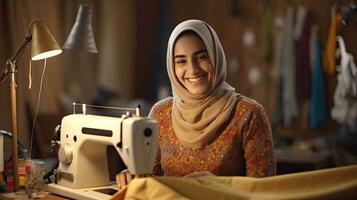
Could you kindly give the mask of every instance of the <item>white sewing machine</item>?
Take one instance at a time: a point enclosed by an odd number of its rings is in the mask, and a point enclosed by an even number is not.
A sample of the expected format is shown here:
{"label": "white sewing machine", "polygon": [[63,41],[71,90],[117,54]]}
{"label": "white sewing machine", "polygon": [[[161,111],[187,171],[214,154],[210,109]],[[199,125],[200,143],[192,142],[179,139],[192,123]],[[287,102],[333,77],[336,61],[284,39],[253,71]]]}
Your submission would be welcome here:
{"label": "white sewing machine", "polygon": [[136,111],[133,115],[128,112],[120,117],[112,117],[86,114],[86,108],[88,105],[82,104],[82,113],[78,114],[74,113],[63,118],[61,124],[60,141],[55,141],[59,146],[58,154],[59,162],[59,166],[56,172],[57,184],[49,184],[49,192],[76,199],[110,199],[114,193],[118,191],[116,184],[110,183],[107,162],[106,146],[113,145],[131,173],[137,175],[149,174],[152,172],[157,150],[157,138],[158,128],[155,120],[139,116],[139,108],[133,109]]}

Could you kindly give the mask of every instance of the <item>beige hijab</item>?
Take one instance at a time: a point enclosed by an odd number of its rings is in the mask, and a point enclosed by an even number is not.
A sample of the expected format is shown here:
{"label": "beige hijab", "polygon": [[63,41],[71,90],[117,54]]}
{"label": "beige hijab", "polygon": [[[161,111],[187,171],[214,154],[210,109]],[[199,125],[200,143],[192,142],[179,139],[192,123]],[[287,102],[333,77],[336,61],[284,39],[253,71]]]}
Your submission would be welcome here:
{"label": "beige hijab", "polygon": [[[223,49],[216,33],[207,23],[199,20],[187,20],[176,26],[171,35],[168,42],[167,59],[167,69],[172,88],[173,96],[173,103],[172,118],[173,128],[177,137],[181,144],[194,148],[200,148],[210,143],[220,134],[218,129],[228,120],[236,102],[236,98],[235,89],[225,82],[226,74],[226,61]],[[211,85],[206,94],[200,95],[193,95],[181,84],[175,74],[173,58],[174,45],[177,38],[181,33],[188,30],[191,30],[198,34],[202,39],[207,49],[213,68],[213,77]]]}

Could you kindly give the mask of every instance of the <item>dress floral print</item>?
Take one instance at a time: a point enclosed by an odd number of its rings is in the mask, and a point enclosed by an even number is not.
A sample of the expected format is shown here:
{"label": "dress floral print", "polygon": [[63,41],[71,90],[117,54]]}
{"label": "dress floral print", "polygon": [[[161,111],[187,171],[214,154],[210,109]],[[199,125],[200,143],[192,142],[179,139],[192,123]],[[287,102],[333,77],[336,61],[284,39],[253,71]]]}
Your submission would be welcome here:
{"label": "dress floral print", "polygon": [[221,126],[220,132],[215,139],[215,140],[203,147],[198,149],[187,147],[179,143],[173,129],[171,119],[172,105],[173,101],[171,97],[156,103],[152,109],[149,117],[156,119],[159,125],[159,135],[158,142],[159,144],[156,163],[154,168],[153,175],[166,176],[175,176],[179,177],[184,176],[193,172],[204,171],[209,171],[216,175],[223,176],[242,176],[261,177],[275,175],[276,171],[276,163],[273,150],[273,145],[271,129],[267,116],[262,106],[255,101],[241,95],[237,99],[236,107],[228,122]]}

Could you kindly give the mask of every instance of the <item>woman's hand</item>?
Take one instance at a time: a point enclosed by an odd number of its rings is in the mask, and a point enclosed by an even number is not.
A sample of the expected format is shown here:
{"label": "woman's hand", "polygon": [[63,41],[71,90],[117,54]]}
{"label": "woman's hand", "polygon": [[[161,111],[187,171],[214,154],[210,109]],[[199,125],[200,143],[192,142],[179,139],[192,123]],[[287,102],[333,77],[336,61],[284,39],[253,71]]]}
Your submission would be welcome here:
{"label": "woman's hand", "polygon": [[120,173],[116,175],[116,181],[119,189],[122,189],[126,187],[132,179],[136,176],[132,175],[127,169],[120,172]]}
{"label": "woman's hand", "polygon": [[184,178],[200,177],[205,176],[215,176],[214,174],[208,171],[199,171],[197,172],[193,172],[184,176]]}

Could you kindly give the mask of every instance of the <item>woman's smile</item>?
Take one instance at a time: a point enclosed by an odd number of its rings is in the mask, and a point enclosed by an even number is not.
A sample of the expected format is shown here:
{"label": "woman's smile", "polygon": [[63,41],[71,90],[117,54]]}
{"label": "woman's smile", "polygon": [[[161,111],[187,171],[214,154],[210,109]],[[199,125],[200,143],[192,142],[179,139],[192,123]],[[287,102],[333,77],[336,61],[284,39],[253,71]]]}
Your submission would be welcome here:
{"label": "woman's smile", "polygon": [[190,77],[185,78],[185,82],[186,81],[193,85],[197,85],[201,84],[205,81],[207,81],[207,75],[201,74],[203,75],[198,75]]}

